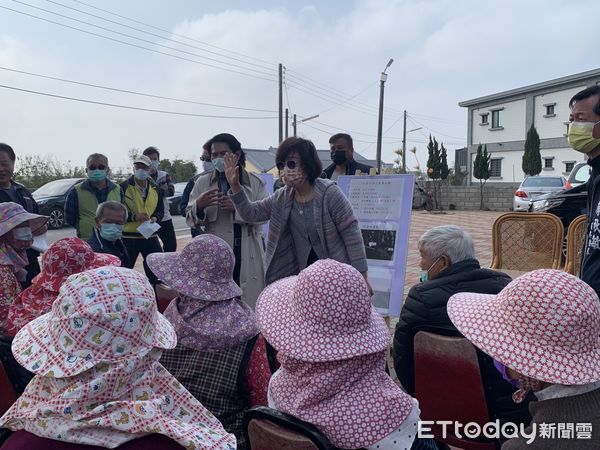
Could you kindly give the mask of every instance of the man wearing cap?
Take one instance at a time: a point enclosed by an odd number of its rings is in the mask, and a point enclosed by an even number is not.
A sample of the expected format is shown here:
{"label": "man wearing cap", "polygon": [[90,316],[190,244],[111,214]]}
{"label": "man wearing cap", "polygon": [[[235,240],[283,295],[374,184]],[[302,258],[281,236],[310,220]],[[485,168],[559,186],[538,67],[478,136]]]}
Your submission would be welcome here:
{"label": "man wearing cap", "polygon": [[[0,143],[0,203],[7,202],[14,202],[19,204],[28,212],[37,215],[39,211],[37,203],[27,188],[23,185],[13,180],[14,168],[16,157],[14,150],[8,144]],[[27,275],[25,279],[21,284],[23,289],[31,285],[32,279],[40,273],[40,267],[38,262],[39,252],[29,248],[27,251],[28,264],[26,267]],[[32,229],[34,236],[42,235],[47,231],[47,227],[45,223],[39,228]]]}
{"label": "man wearing cap", "polygon": [[96,211],[99,204],[108,200],[113,201],[123,202],[124,198],[123,192],[120,186],[109,180],[110,170],[108,163],[108,159],[105,155],[97,153],[90,154],[86,161],[86,171],[88,179],[77,185],[72,188],[67,195],[64,207],[66,223],[74,227],[77,233],[77,237],[86,240],[90,239],[93,233]]}
{"label": "man wearing cap", "polygon": [[129,257],[124,267],[133,268],[140,252],[144,260],[144,270],[153,286],[159,281],[146,264],[146,258],[150,253],[162,252],[162,247],[155,233],[146,239],[137,229],[143,224],[160,222],[163,216],[164,204],[161,191],[150,177],[151,160],[147,156],[141,155],[133,160],[134,174],[121,184],[124,193],[125,205],[129,212],[127,222],[123,228],[123,240]]}
{"label": "man wearing cap", "polygon": [[326,177],[334,181],[341,175],[355,175],[357,171],[368,175],[371,167],[355,161],[353,156],[354,152],[352,137],[348,134],[344,133],[338,133],[330,137],[329,142],[331,150],[331,158],[333,163],[324,170]]}
{"label": "man wearing cap", "polygon": [[162,242],[164,252],[175,252],[177,245],[177,241],[169,206],[167,198],[173,196],[175,189],[171,176],[165,171],[158,169],[160,160],[160,151],[155,147],[151,146],[144,150],[143,155],[147,156],[151,161],[150,175],[152,179],[161,191],[163,197],[164,209],[163,217],[160,222],[161,228],[156,232]]}
{"label": "man wearing cap", "polygon": [[587,183],[587,235],[585,245],[583,249],[580,274],[581,279],[587,283],[600,295],[600,148],[600,86],[596,85],[579,92],[572,97],[569,103],[571,109],[570,122],[568,133],[568,140],[570,145],[574,150],[587,154],[588,162],[592,170]]}
{"label": "man wearing cap", "polygon": [[231,190],[225,174],[224,159],[226,154],[236,155],[240,182],[250,201],[258,201],[268,197],[264,185],[260,177],[245,171],[245,156],[240,143],[232,134],[223,133],[213,137],[206,145],[211,149],[211,157],[215,170],[198,177],[191,194],[186,211],[187,224],[191,227],[202,225],[207,233],[215,234],[228,243],[233,250],[235,257],[234,279],[243,291],[242,299],[254,308],[257,299],[265,284],[264,251],[264,242],[261,224],[244,222],[236,211],[232,201],[227,194]]}

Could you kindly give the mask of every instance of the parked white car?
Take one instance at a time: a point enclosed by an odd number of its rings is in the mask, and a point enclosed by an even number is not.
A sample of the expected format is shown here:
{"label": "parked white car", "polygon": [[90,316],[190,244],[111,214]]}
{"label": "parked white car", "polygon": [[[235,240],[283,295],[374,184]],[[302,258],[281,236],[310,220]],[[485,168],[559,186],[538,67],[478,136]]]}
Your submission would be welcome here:
{"label": "parked white car", "polygon": [[529,202],[541,195],[553,192],[560,191],[565,189],[566,181],[564,177],[560,176],[528,176],[523,181],[515,193],[513,204],[513,211],[529,211]]}

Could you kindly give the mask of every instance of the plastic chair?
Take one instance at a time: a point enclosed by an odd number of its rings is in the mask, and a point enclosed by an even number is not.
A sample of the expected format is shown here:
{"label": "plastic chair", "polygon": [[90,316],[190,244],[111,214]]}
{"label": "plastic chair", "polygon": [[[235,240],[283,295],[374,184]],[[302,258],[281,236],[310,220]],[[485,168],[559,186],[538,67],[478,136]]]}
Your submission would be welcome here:
{"label": "plastic chair", "polygon": [[529,271],[542,268],[560,269],[561,265],[564,230],[562,223],[558,217],[549,213],[506,213],[497,218],[493,225],[492,238],[492,263],[490,268],[517,271]]}
{"label": "plastic chair", "polygon": [[[413,342],[414,356],[415,397],[419,400],[422,421],[456,421],[464,425],[470,422],[474,422],[482,426],[491,421],[483,385],[476,349],[468,340],[453,330],[444,332],[444,335],[426,331],[420,331],[415,334]],[[500,442],[482,437],[481,439],[469,439],[462,433],[460,439],[454,432],[454,424],[448,426],[444,438],[442,425],[426,425],[431,428],[431,432],[438,441],[467,450],[495,450],[500,448]]]}
{"label": "plastic chair", "polygon": [[570,274],[577,276],[579,276],[581,261],[581,253],[583,249],[587,231],[587,215],[580,215],[571,222],[567,230],[566,247],[565,271]]}
{"label": "plastic chair", "polygon": [[337,450],[334,446],[313,426],[296,418],[267,407],[260,406],[248,410],[243,417],[243,430],[249,450]]}
{"label": "plastic chair", "polygon": [[157,283],[155,289],[156,291],[157,305],[159,312],[163,313],[166,309],[172,300],[178,296],[177,292],[166,285],[162,283]]}

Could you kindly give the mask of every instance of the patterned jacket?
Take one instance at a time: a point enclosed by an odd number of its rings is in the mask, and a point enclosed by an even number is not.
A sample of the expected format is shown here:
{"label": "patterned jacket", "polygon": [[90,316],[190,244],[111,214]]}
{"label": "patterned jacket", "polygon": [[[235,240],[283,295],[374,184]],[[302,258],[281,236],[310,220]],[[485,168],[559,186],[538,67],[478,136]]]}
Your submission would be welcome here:
{"label": "patterned jacket", "polygon": [[[313,201],[314,207],[315,226],[328,257],[353,266],[361,273],[367,272],[367,260],[362,235],[350,203],[336,184],[330,180],[318,178],[314,181],[315,196]],[[231,196],[236,208],[242,218],[250,222],[262,222],[270,220],[266,257],[267,270],[265,277],[267,285],[277,280],[299,274],[299,269],[293,239],[288,226],[288,221],[293,205],[295,192],[293,188],[287,186],[280,189],[262,201],[250,202],[243,191]]]}

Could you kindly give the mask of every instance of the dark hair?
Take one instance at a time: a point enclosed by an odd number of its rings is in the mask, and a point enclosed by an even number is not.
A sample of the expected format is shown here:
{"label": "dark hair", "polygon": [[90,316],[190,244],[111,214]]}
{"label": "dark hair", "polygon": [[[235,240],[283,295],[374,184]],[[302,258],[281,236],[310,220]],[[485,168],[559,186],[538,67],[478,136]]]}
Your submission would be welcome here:
{"label": "dark hair", "polygon": [[245,154],[242,149],[240,142],[232,135],[227,133],[222,133],[215,136],[208,141],[205,145],[210,149],[213,143],[226,143],[232,151],[234,153],[239,153],[238,165],[245,168]]}
{"label": "dark hair", "polygon": [[290,155],[295,152],[299,155],[301,167],[307,178],[310,183],[313,183],[315,179],[319,178],[323,171],[323,167],[314,144],[309,140],[297,137],[290,137],[282,141],[277,150],[275,157],[276,163],[285,162]]}
{"label": "dark hair", "polygon": [[142,154],[145,156],[149,156],[148,157],[154,154],[156,154],[160,160],[160,154],[159,150],[155,147],[154,146],[150,146],[144,150]]}
{"label": "dark hair", "polygon": [[10,160],[14,163],[16,159],[16,156],[14,150],[9,145],[2,143],[0,143],[0,152],[3,152],[7,154]]}
{"label": "dark hair", "polygon": [[579,92],[573,96],[569,102],[569,108],[572,109],[575,103],[578,101],[586,99],[596,95],[599,97],[598,101],[593,109],[593,111],[595,114],[600,116],[600,86],[596,85],[587,88]]}
{"label": "dark hair", "polygon": [[211,162],[212,159],[211,154],[211,146],[209,145],[210,141],[208,141],[204,143],[202,147],[203,151],[203,156],[202,154],[201,159],[202,161]]}
{"label": "dark hair", "polygon": [[353,142],[352,138],[349,134],[345,133],[337,133],[330,137],[329,142],[329,144],[332,144],[337,140],[341,138],[345,139],[348,144],[352,150],[354,150],[353,146]]}
{"label": "dark hair", "polygon": [[87,157],[86,162],[86,167],[89,166],[92,161],[97,160],[103,160],[108,167],[108,159],[105,155],[98,153],[92,153]]}

